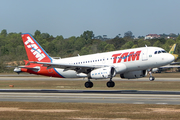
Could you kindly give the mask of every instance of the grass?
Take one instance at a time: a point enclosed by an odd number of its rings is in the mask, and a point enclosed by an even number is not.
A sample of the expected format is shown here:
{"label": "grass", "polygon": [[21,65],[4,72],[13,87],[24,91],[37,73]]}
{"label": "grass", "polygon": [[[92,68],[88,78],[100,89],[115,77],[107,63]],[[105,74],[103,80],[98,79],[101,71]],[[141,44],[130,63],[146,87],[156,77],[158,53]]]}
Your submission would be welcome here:
{"label": "grass", "polygon": [[[73,120],[73,119],[78,120],[84,119],[87,120],[112,119],[120,119],[124,118],[125,120],[128,119],[136,119],[157,120],[167,120],[171,119],[175,120],[180,118],[180,105],[157,105],[141,104],[143,105],[137,104],[110,104],[82,103],[41,103],[19,102],[0,102],[0,119],[3,120],[11,119],[16,120],[16,119],[21,120],[46,120],[53,119],[64,120],[68,119]],[[11,111],[6,109],[9,108],[13,110]],[[46,111],[40,111],[42,110],[48,110]],[[12,109],[14,108],[19,108],[17,109]]]}
{"label": "grass", "polygon": [[[46,81],[40,80],[18,80],[1,80],[0,83],[0,88],[3,89],[73,89],[90,90],[84,87],[84,83],[87,81],[79,80],[75,81],[69,80],[59,80],[61,81],[55,80],[44,80]],[[114,88],[107,88],[106,83],[108,81],[104,81],[104,80],[102,81],[93,81],[94,85],[92,89],[91,87],[91,90],[152,90],[169,91],[180,91],[180,82],[178,81],[151,81],[115,81],[116,84]],[[9,85],[14,85],[14,87],[9,87]]]}

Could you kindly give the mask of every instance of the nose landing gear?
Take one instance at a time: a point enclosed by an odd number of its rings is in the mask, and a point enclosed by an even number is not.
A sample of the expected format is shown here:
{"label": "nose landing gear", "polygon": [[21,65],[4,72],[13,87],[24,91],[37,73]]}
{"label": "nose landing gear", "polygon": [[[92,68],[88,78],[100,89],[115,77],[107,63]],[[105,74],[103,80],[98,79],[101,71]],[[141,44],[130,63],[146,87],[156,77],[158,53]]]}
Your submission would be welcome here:
{"label": "nose landing gear", "polygon": [[154,81],[155,79],[154,75],[153,77],[152,74],[152,69],[150,69],[149,74],[150,75],[149,79],[150,81]]}

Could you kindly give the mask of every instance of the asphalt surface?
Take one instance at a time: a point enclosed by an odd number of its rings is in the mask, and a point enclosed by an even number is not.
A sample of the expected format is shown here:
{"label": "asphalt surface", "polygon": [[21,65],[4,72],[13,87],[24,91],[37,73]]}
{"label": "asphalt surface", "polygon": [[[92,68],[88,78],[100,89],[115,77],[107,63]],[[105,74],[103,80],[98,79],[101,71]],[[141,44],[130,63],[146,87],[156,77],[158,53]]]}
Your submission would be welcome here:
{"label": "asphalt surface", "polygon": [[0,92],[0,101],[9,101],[28,102],[53,102],[80,103],[121,103],[140,104],[167,104],[180,105],[180,97],[179,92],[177,96],[177,94],[126,94],[114,93],[116,94],[110,93],[98,93],[90,91],[87,93],[74,93],[76,92],[70,93],[66,92],[62,93],[55,93],[51,92],[51,93],[45,92],[39,93],[41,92],[19,92],[15,91],[17,92]]}
{"label": "asphalt surface", "polygon": [[[33,90],[23,89],[0,89],[0,101],[8,101],[29,102],[63,102],[84,103],[120,103],[141,104],[167,104],[180,105],[180,91],[148,91],[128,90],[55,90],[37,89]],[[2,77],[4,76],[0,77],[0,80],[47,80],[51,79],[56,80],[66,80],[64,79],[55,78],[43,77]],[[172,79],[166,78],[157,78],[156,81],[180,81],[180,79],[178,78],[170,78]],[[148,79],[146,78],[140,78],[142,79],[128,80],[131,81],[148,81]],[[114,81],[118,80],[122,80],[123,79],[117,78],[113,78]],[[83,80],[81,79],[65,79],[68,80]]]}

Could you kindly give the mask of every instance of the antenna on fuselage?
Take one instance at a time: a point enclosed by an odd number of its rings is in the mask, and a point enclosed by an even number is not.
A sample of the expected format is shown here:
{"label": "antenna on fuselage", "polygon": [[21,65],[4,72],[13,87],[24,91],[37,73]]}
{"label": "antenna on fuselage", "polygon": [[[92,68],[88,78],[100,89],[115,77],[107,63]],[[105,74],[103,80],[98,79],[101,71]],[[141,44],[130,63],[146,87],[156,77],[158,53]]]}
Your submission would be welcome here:
{"label": "antenna on fuselage", "polygon": [[145,46],[146,47],[147,47],[146,43]]}

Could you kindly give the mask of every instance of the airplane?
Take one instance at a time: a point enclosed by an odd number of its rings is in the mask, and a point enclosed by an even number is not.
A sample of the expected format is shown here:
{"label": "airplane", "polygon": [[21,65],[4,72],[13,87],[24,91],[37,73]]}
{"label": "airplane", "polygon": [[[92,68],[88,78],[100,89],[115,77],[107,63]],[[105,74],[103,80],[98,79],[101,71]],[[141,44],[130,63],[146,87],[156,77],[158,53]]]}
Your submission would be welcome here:
{"label": "airplane", "polygon": [[[174,60],[174,56],[168,53],[164,49],[157,47],[143,47],[131,49],[113,51],[111,52],[98,53],[94,54],[80,56],[80,55],[73,57],[57,59],[50,57],[42,47],[38,43],[29,33],[25,33],[21,35],[26,51],[29,61],[25,60],[25,66],[19,66],[14,69],[14,72],[20,73],[21,72],[26,72],[32,74],[48,76],[52,77],[67,78],[88,78],[88,81],[83,85],[87,88],[93,88],[93,82],[91,82],[91,79],[110,79],[107,83],[107,87],[113,87],[116,85],[112,79],[116,74],[120,74],[120,78],[130,79],[134,79],[143,77],[147,76],[147,69],[152,68],[159,67],[170,63]],[[148,80],[152,81],[155,79],[151,74]],[[156,54],[154,53],[161,50],[161,54]]]}
{"label": "airplane", "polygon": [[178,58],[178,54],[175,54],[176,44],[174,44],[171,48],[169,52],[171,54],[175,57],[175,61],[174,59],[175,62]]}
{"label": "airplane", "polygon": [[[175,45],[174,43],[169,52],[169,53],[173,55],[174,57],[175,58],[173,62],[167,65],[156,68],[152,68],[152,72],[154,73],[155,72],[162,73],[160,72],[164,69],[173,68],[180,68],[180,65],[176,65],[179,64],[180,64],[180,62],[174,62],[178,60],[178,54],[175,54],[176,43]],[[158,52],[157,54],[159,54]]]}

